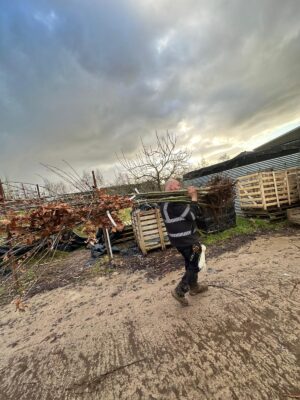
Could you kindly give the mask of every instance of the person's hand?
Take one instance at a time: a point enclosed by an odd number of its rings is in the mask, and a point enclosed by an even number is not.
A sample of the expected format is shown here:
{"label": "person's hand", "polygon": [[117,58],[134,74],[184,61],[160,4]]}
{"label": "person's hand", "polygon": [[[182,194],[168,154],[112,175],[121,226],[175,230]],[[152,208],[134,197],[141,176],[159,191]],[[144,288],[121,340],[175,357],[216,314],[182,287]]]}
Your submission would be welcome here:
{"label": "person's hand", "polygon": [[197,188],[193,186],[190,186],[187,188],[188,194],[191,198],[192,201],[197,201]]}

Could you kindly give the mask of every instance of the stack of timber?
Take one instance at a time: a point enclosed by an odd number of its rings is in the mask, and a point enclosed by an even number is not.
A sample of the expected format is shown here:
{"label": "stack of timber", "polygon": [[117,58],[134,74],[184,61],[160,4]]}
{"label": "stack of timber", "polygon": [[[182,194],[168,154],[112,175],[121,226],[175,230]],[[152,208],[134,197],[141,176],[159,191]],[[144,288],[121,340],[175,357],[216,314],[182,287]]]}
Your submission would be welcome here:
{"label": "stack of timber", "polygon": [[165,251],[166,245],[170,244],[167,234],[165,226],[159,209],[155,208],[150,210],[145,211],[138,209],[134,210],[132,214],[132,225],[135,238],[143,254],[146,255],[149,250],[160,248]]}
{"label": "stack of timber", "polygon": [[241,209],[247,216],[260,217],[266,217],[272,219],[286,218],[286,213],[287,209],[295,207],[300,204],[300,168],[292,168],[288,169],[275,171],[265,171],[259,172],[238,178],[237,186],[240,200]]}

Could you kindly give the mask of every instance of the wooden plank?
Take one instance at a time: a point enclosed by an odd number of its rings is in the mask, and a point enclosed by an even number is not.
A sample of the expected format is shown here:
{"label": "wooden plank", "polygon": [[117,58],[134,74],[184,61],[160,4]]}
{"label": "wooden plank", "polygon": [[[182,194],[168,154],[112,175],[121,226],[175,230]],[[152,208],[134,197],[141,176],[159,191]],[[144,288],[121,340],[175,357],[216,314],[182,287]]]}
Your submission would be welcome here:
{"label": "wooden plank", "polygon": [[113,258],[113,254],[111,246],[110,238],[107,227],[103,229],[103,234],[105,243],[106,251],[108,255],[110,262]]}
{"label": "wooden plank", "polygon": [[[247,188],[243,187],[241,188],[240,189],[240,194],[242,195],[244,194],[253,196],[257,195],[261,196],[261,191],[256,189],[252,191]],[[241,193],[242,192],[244,193]]]}
{"label": "wooden plank", "polygon": [[254,173],[252,174],[251,174],[244,176],[238,178],[239,182],[241,180],[246,180],[255,176],[256,178],[258,175],[258,173]]}
{"label": "wooden plank", "polygon": [[161,243],[162,247],[163,250],[167,249],[166,248],[165,244],[163,231],[161,221],[161,217],[160,210],[158,209],[156,209],[156,215],[158,230]]}
{"label": "wooden plank", "polygon": [[287,187],[288,197],[288,201],[290,205],[291,203],[290,192],[289,183],[287,171],[285,171],[285,176]]}
{"label": "wooden plank", "polygon": [[274,201],[269,203],[268,202],[267,207],[276,206],[277,206],[277,201]]}
{"label": "wooden plank", "polygon": [[259,209],[263,209],[263,205],[262,204],[260,205],[254,205],[252,204],[246,205],[247,204],[241,206],[241,208],[242,210],[247,209],[255,208]]}
{"label": "wooden plank", "polygon": [[148,230],[146,229],[150,230],[149,229],[157,228],[157,225],[156,220],[154,224],[153,222],[150,224],[145,224],[141,223],[142,230]]}
{"label": "wooden plank", "polygon": [[157,230],[157,233],[148,235],[146,236],[144,236],[144,241],[151,239],[156,239],[160,241],[159,235]]}
{"label": "wooden plank", "polygon": [[243,185],[243,188],[247,189],[248,191],[252,190],[256,190],[260,189],[260,186],[256,184],[252,186],[250,185]]}
{"label": "wooden plank", "polygon": [[140,221],[143,222],[147,222],[155,219],[155,215],[151,214],[152,215],[143,216],[143,214],[140,218]]}
{"label": "wooden plank", "polygon": [[[159,243],[161,248],[161,243],[159,238],[157,237],[154,239],[150,239],[145,242],[146,248],[147,248],[153,244],[157,244]],[[166,237],[165,240],[166,245],[169,244],[170,244],[168,237]]]}
{"label": "wooden plank", "polygon": [[150,250],[154,249],[155,248],[160,248],[161,246],[160,242],[155,242],[151,243],[148,243],[147,246],[147,251]]}
{"label": "wooden plank", "polygon": [[135,238],[135,236],[133,235],[130,237],[122,238],[118,239],[113,242],[114,245],[117,244],[129,242],[134,240]]}
{"label": "wooden plank", "polygon": [[158,236],[158,229],[156,228],[157,229],[152,229],[148,231],[143,231],[143,234],[144,238],[148,237],[150,235],[157,234]]}
{"label": "wooden plank", "polygon": [[261,188],[261,192],[262,198],[263,208],[266,209],[265,199],[264,195],[264,191],[262,179],[262,175],[260,173],[259,178],[259,180]]}
{"label": "wooden plank", "polygon": [[297,171],[297,189],[299,198],[300,200],[300,167]]}
{"label": "wooden plank", "polygon": [[240,199],[248,199],[253,202],[254,199],[255,203],[259,200],[261,199],[261,195],[259,194],[252,194],[254,195],[247,193],[249,194],[240,194]]}
{"label": "wooden plank", "polygon": [[253,204],[257,204],[257,203],[256,199],[252,198],[252,196],[248,193],[246,189],[243,188],[239,182],[238,182],[237,186],[238,186],[240,196],[241,194],[241,190],[247,195],[249,200],[252,201]]}
{"label": "wooden plank", "polygon": [[[143,226],[147,226],[153,224],[157,224],[157,222],[156,218],[152,218],[154,219],[149,220],[151,219],[145,221],[141,221],[141,225]],[[162,224],[163,222],[162,218],[161,217],[160,220]]]}
{"label": "wooden plank", "polygon": [[291,203],[291,199],[290,192],[289,181],[287,171],[285,171],[285,178],[284,176],[286,183],[288,197],[288,201],[290,205]]}
{"label": "wooden plank", "polygon": [[137,213],[137,224],[140,235],[139,233],[139,243],[138,243],[141,250],[144,256],[145,255],[147,254],[147,250],[146,250],[144,238],[143,234],[140,230],[141,225],[140,214],[141,213]]}

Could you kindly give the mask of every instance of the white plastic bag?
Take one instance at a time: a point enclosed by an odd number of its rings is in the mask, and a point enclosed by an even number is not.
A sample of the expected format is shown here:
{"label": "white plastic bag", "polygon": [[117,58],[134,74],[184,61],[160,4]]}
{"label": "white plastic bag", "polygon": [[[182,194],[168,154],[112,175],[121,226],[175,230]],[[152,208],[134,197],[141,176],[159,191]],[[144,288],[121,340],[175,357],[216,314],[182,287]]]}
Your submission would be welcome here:
{"label": "white plastic bag", "polygon": [[205,256],[206,246],[202,244],[201,247],[202,250],[201,253],[199,260],[199,264],[198,264],[200,271],[201,272],[205,272],[207,269],[206,261]]}

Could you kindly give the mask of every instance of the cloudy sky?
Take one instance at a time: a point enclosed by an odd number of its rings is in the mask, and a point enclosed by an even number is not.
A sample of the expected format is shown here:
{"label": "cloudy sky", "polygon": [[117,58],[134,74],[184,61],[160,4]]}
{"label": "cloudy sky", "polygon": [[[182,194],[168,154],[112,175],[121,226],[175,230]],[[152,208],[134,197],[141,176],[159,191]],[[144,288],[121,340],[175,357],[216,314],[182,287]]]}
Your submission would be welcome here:
{"label": "cloudy sky", "polygon": [[10,180],[39,181],[38,174],[45,174],[40,162],[60,166],[63,158],[79,170],[99,167],[110,180],[117,163],[115,152],[124,151],[130,158],[137,151],[140,136],[146,137],[147,144],[154,140],[155,130],[162,134],[167,130],[177,133],[180,145],[192,148],[195,163],[203,157],[213,162],[225,153],[233,156],[244,150],[249,150],[300,124],[300,0],[155,0],[25,0],[0,0],[0,177],[8,176]]}

